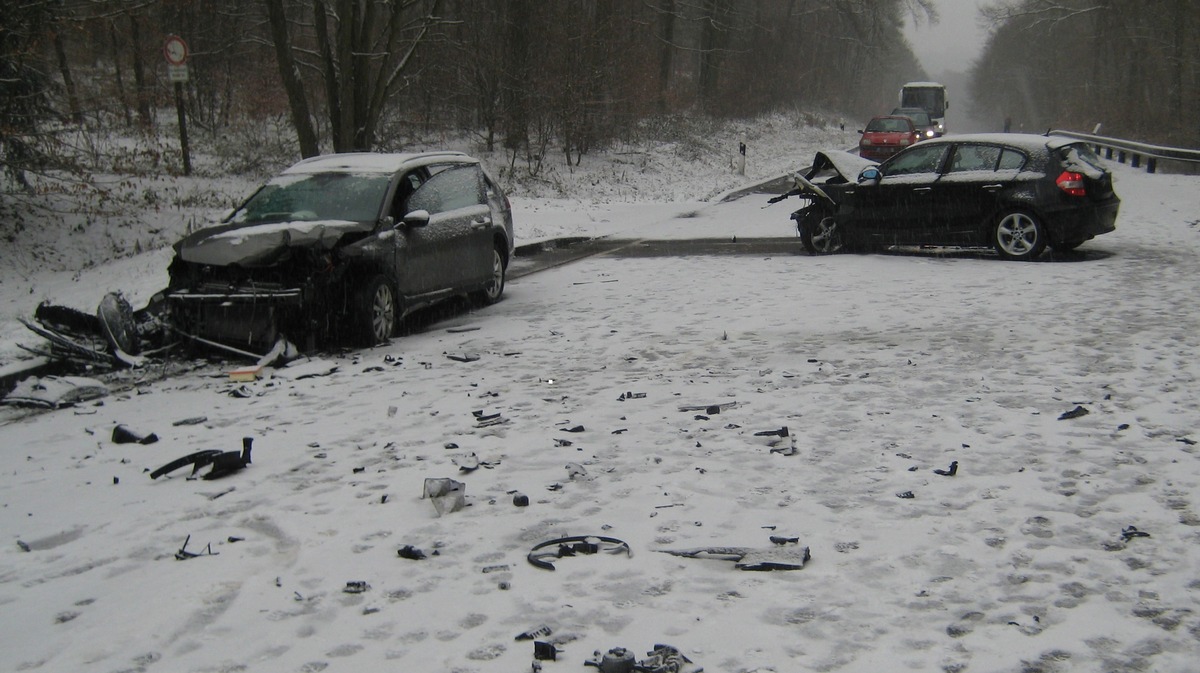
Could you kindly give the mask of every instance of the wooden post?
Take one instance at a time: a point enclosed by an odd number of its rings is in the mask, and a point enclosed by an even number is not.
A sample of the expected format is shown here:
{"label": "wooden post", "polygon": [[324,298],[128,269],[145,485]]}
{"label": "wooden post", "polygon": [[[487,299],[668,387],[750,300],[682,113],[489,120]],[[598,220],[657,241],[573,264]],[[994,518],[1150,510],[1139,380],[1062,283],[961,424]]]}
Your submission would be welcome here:
{"label": "wooden post", "polygon": [[185,176],[190,176],[192,171],[186,121],[186,117],[183,97],[182,82],[176,81],[174,84],[174,92],[179,128],[183,166],[183,172]]}

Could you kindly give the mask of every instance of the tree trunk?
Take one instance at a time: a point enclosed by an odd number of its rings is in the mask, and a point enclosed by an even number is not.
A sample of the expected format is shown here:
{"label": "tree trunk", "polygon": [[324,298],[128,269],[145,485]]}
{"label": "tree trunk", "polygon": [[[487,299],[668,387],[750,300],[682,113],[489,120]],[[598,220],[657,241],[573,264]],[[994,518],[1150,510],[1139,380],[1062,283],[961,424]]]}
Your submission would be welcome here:
{"label": "tree trunk", "polygon": [[115,77],[118,97],[124,120],[127,127],[133,124],[131,109],[128,103],[123,78],[123,72],[119,55],[119,41],[116,32],[116,25],[114,21],[109,21],[109,34],[111,42],[111,55],[115,70]]}
{"label": "tree trunk", "polygon": [[317,156],[320,152],[319,145],[313,125],[304,87],[291,52],[291,45],[282,0],[266,0],[266,7],[279,70],[288,99],[291,112],[292,121],[296,131],[302,157]]}
{"label": "tree trunk", "polygon": [[135,82],[137,110],[141,124],[144,128],[151,128],[154,124],[152,98],[152,93],[147,82],[141,57],[142,49],[138,17],[132,13],[130,17],[132,62]]}
{"label": "tree trunk", "polygon": [[55,27],[53,38],[54,49],[60,72],[63,78],[64,86],[68,99],[68,104],[72,122],[77,125],[82,125],[83,117],[80,107],[76,88],[66,54],[65,43],[63,35],[63,26],[60,24]]}

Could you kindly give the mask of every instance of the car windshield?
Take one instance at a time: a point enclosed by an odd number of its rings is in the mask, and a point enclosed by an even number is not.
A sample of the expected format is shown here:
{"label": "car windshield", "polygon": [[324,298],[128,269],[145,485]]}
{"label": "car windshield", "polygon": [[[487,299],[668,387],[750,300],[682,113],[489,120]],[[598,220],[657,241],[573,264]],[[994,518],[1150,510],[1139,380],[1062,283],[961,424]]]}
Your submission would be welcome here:
{"label": "car windshield", "polygon": [[909,123],[906,119],[890,118],[878,118],[870,121],[866,128],[866,132],[893,132],[906,133],[910,131]]}
{"label": "car windshield", "polygon": [[321,174],[283,175],[272,180],[255,194],[233,214],[231,221],[239,223],[263,223],[296,220],[339,220],[367,222],[378,218],[391,176],[378,174],[322,173]]}

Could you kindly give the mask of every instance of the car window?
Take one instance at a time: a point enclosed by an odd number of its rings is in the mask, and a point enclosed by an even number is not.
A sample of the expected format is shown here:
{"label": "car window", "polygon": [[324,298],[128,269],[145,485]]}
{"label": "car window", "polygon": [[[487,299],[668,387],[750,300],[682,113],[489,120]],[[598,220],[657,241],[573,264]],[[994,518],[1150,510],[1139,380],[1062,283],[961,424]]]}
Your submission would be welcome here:
{"label": "car window", "polygon": [[890,118],[884,119],[874,119],[869,122],[866,128],[866,132],[907,132],[911,131],[910,122],[904,119]]}
{"label": "car window", "polygon": [[897,155],[881,166],[881,170],[885,176],[893,176],[937,172],[948,145],[923,145],[919,144]]}
{"label": "car window", "polygon": [[984,171],[995,171],[1001,152],[1001,148],[989,145],[962,144],[955,147],[947,172]]}
{"label": "car window", "polygon": [[413,209],[409,208],[407,204],[410,197],[423,183],[425,179],[421,168],[405,174],[399,181],[393,201],[392,215],[398,220]]}
{"label": "car window", "polygon": [[486,201],[479,169],[473,165],[447,166],[431,177],[413,193],[408,202],[408,210],[427,210],[431,215],[485,203]]}
{"label": "car window", "polygon": [[1066,168],[1085,173],[1092,177],[1097,177],[1108,171],[1101,160],[1085,143],[1075,143],[1059,149],[1060,159]]}
{"label": "car window", "polygon": [[998,170],[1020,170],[1025,164],[1028,158],[1022,153],[1011,149],[1005,148],[1002,152],[998,165]]}

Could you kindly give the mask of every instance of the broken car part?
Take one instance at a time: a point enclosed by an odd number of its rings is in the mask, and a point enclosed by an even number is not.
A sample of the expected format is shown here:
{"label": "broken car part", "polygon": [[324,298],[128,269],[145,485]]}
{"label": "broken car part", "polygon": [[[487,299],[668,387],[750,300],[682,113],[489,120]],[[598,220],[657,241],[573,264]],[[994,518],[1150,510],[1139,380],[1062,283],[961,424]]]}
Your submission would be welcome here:
{"label": "broken car part", "polygon": [[429,498],[432,502],[439,517],[448,512],[458,511],[465,506],[465,484],[449,478],[425,478],[422,498]]}
{"label": "broken car part", "polygon": [[632,553],[628,544],[620,539],[609,537],[593,536],[570,536],[547,541],[534,546],[527,555],[527,561],[536,567],[548,570],[555,570],[554,565],[549,561],[544,559],[569,557],[602,553],[615,554],[624,553],[631,557]]}
{"label": "broken car part", "polygon": [[191,552],[186,549],[190,539],[190,534],[189,534],[180,548],[175,554],[175,558],[178,560],[186,560],[202,556],[218,555],[218,553],[211,550],[211,543],[208,544],[202,552]]}
{"label": "broken car part", "polygon": [[208,480],[222,477],[240,470],[251,462],[252,438],[247,437],[243,439],[243,449],[239,452],[235,451],[203,450],[181,457],[162,466],[150,473],[150,477],[154,479],[191,464],[193,469],[189,479],[193,477],[199,470],[208,465],[212,466],[210,472],[204,475],[203,479]]}
{"label": "broken car part", "polygon": [[790,570],[802,569],[811,557],[809,548],[805,546],[792,546],[788,545],[768,548],[726,547],[717,546],[674,550],[656,550],[663,553],[689,558],[711,558],[735,561],[735,568],[740,570],[755,571]]}
{"label": "broken car part", "polygon": [[159,438],[156,434],[150,433],[146,435],[142,435],[132,430],[127,426],[123,424],[118,424],[113,430],[111,439],[113,443],[121,444],[130,443],[136,443],[145,445],[157,442]]}

